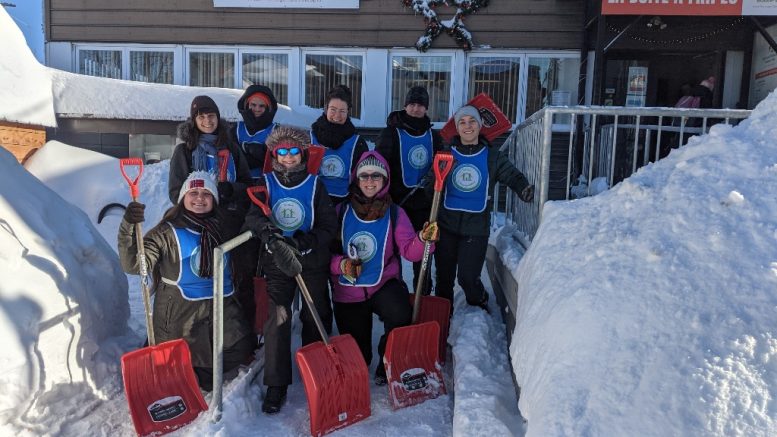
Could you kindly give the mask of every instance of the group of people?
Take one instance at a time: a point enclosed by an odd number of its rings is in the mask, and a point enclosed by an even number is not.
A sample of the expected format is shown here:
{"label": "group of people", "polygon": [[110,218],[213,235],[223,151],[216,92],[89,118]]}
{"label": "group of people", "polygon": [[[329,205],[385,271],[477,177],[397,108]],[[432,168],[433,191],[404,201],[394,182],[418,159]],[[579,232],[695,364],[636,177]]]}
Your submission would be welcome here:
{"label": "group of people", "polygon": [[[191,103],[190,118],[178,127],[179,143],[170,161],[169,196],[174,205],[143,239],[147,261],[154,283],[153,325],[157,341],[185,338],[190,347],[193,363],[201,388],[212,390],[212,249],[243,231],[250,230],[254,238],[231,253],[224,272],[224,369],[227,376],[249,361],[258,343],[254,332],[253,276],[260,275],[266,278],[270,309],[264,329],[265,394],[261,409],[268,414],[278,413],[285,401],[287,388],[292,382],[291,320],[298,275],[303,279],[326,331],[331,332],[334,321],[340,334],[352,334],[369,366],[372,358],[372,320],[376,313],[384,323],[384,333],[377,346],[378,360],[373,381],[379,385],[387,384],[383,358],[387,336],[392,329],[410,324],[412,311],[401,269],[401,257],[414,263],[414,285],[419,279],[419,266],[427,243],[436,254],[436,294],[451,300],[456,276],[469,304],[487,309],[488,295],[480,279],[489,236],[491,194],[496,181],[508,186],[527,202],[532,202],[534,188],[500,151],[479,134],[483,123],[476,107],[463,106],[454,115],[458,135],[446,146],[427,115],[430,95],[419,85],[408,90],[403,109],[390,113],[373,152],[350,121],[351,92],[339,84],[326,95],[322,114],[307,131],[273,122],[279,105],[269,88],[252,84],[237,102],[243,119],[233,126],[222,118],[213,99],[198,95]],[[120,260],[126,273],[137,273],[139,269],[133,224],[144,221],[144,204],[132,201],[127,207],[118,235]],[[431,170],[434,153],[451,152],[455,160],[445,185],[437,221],[429,223],[434,175]],[[321,340],[309,307],[302,303],[302,345]],[[265,186],[270,215],[249,200],[247,187]],[[430,277],[425,280],[427,294],[432,282]]]}

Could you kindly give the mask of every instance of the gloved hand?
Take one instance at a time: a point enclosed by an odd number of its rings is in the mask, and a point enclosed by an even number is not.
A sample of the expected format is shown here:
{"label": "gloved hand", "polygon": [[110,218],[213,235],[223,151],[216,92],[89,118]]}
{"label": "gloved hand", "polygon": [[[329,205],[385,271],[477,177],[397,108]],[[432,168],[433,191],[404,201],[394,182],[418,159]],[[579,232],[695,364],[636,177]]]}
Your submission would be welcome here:
{"label": "gloved hand", "polygon": [[436,221],[431,223],[427,222],[425,223],[422,229],[419,233],[419,237],[422,241],[427,242],[435,242],[439,240],[439,229]]}
{"label": "gloved hand", "polygon": [[131,224],[135,224],[143,222],[145,221],[144,215],[145,205],[139,202],[131,201],[127,206],[124,214],[123,219],[127,222]]}
{"label": "gloved hand", "polygon": [[233,196],[234,190],[231,182],[223,181],[225,182],[218,182],[218,187],[217,185],[220,200],[229,200]]}
{"label": "gloved hand", "polygon": [[290,277],[294,277],[302,272],[302,268],[301,263],[298,257],[299,253],[282,239],[277,238],[273,238],[267,246],[268,250],[272,255],[276,266],[286,275]]}
{"label": "gloved hand", "polygon": [[351,278],[356,279],[361,274],[362,270],[362,261],[349,258],[344,258],[340,264],[341,270],[345,276]]}
{"label": "gloved hand", "polygon": [[528,203],[532,202],[534,197],[534,185],[529,185],[521,191],[518,195],[521,200]]}

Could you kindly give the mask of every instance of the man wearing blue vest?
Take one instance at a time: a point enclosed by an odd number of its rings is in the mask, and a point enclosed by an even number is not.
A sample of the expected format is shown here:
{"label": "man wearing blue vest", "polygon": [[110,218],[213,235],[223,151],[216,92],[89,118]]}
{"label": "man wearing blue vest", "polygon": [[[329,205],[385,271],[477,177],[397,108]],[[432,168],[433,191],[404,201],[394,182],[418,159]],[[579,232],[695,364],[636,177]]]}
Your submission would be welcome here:
{"label": "man wearing blue vest", "polygon": [[[481,272],[485,258],[490,231],[491,194],[497,181],[519,194],[520,199],[525,202],[533,202],[534,187],[510,161],[508,156],[479,135],[483,123],[476,107],[466,105],[454,113],[457,134],[450,143],[455,165],[445,181],[442,204],[439,211],[438,222],[440,229],[440,237],[435,253],[437,278],[436,295],[452,300],[454,283],[456,277],[466,296],[467,303],[488,310],[488,295],[480,279]],[[426,192],[431,196],[432,183]]]}
{"label": "man wearing blue vest", "polygon": [[[434,154],[442,148],[443,141],[438,132],[432,129],[432,124],[427,112],[429,105],[429,94],[423,86],[412,86],[407,93],[403,109],[391,112],[387,118],[387,126],[381,131],[375,148],[388,162],[391,173],[390,195],[394,203],[399,204],[406,212],[415,230],[420,231],[428,219],[432,202],[419,187],[424,176],[429,172]],[[431,288],[431,269],[428,269],[424,292],[428,295]],[[414,274],[413,285],[417,283],[421,262],[414,262],[413,266]]]}
{"label": "man wearing blue vest", "polygon": [[266,139],[277,125],[273,120],[278,108],[277,101],[269,87],[255,84],[248,87],[238,101],[237,106],[242,118],[235,126],[234,137],[240,146],[247,159],[252,178],[256,180],[262,173],[266,152]]}

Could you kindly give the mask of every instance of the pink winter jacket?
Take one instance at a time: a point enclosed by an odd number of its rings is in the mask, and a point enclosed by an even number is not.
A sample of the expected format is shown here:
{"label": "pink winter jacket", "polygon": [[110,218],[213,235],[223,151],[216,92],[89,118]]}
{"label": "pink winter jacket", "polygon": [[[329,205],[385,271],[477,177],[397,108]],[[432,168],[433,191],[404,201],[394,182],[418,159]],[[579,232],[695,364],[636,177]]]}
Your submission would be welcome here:
{"label": "pink winter jacket", "polygon": [[[386,262],[380,282],[374,286],[366,287],[345,285],[339,284],[339,277],[342,273],[340,264],[345,255],[337,254],[333,255],[330,264],[330,272],[332,276],[333,292],[333,301],[346,303],[361,302],[366,300],[379,290],[389,280],[395,278],[403,280],[400,276],[400,260],[394,252],[395,244],[387,243],[393,241],[399,249],[401,256],[412,262],[420,261],[423,257],[424,244],[413,227],[407,215],[401,207],[397,207],[397,223],[390,226],[386,247]],[[434,251],[434,244],[432,244],[430,253]],[[391,214],[387,209],[386,214]],[[343,207],[342,203],[339,207]]]}

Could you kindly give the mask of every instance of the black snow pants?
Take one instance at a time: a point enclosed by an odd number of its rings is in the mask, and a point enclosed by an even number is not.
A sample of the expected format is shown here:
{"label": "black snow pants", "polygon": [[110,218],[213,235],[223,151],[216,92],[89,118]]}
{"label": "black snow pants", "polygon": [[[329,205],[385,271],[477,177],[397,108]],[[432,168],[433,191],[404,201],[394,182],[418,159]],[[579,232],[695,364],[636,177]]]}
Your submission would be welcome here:
{"label": "black snow pants", "polygon": [[485,289],[480,278],[481,271],[484,263],[488,242],[488,236],[464,236],[453,233],[440,227],[440,239],[436,244],[435,251],[436,273],[436,295],[453,301],[454,278],[458,278],[458,282],[464,291],[467,302],[471,305],[477,305],[481,303],[487,298]]}

